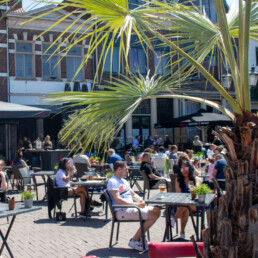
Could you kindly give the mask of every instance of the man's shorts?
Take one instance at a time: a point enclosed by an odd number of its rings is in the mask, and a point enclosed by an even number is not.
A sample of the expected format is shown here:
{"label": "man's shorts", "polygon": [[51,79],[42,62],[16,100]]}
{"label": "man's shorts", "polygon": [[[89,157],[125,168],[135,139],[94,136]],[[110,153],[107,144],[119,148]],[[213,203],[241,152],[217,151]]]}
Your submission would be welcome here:
{"label": "man's shorts", "polygon": [[[117,210],[116,213],[116,218],[119,220],[139,220],[139,214],[138,209],[134,208],[122,208],[124,209]],[[153,207],[147,206],[143,208],[140,208],[142,217],[143,220],[147,220],[151,209],[153,209]]]}

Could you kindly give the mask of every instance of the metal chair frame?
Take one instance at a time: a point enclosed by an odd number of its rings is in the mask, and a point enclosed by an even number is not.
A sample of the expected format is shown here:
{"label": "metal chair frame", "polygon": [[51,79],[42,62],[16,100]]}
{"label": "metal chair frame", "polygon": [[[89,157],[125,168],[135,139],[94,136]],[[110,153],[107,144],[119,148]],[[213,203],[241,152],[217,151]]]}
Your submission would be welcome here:
{"label": "metal chair frame", "polygon": [[[110,195],[107,189],[106,191],[105,189],[104,194],[105,196],[109,206],[112,216],[112,224],[111,233],[110,237],[109,248],[113,247],[114,245],[118,243],[119,233],[120,223],[135,222],[139,222],[140,224],[142,240],[143,249],[145,250],[145,239],[143,225],[144,222],[142,218],[141,212],[139,207],[132,205],[112,205],[112,203]],[[139,216],[139,220],[118,220],[115,215],[115,208],[135,208],[138,210]],[[114,226],[116,222],[117,224],[116,242],[113,246],[112,243],[114,230]],[[148,240],[150,241],[149,231],[147,231]]]}
{"label": "metal chair frame", "polygon": [[141,177],[142,177],[144,182],[143,195],[143,199],[145,200],[146,189],[147,191],[148,189],[147,198],[148,200],[150,195],[150,190],[157,190],[152,188],[150,186],[150,182],[152,181],[156,182],[163,181],[166,183],[167,190],[168,189],[168,185],[166,180],[162,179],[154,179],[148,178],[148,177],[145,171],[144,170],[140,170]]}
{"label": "metal chair frame", "polygon": [[[48,195],[52,194],[51,193],[51,191],[55,191],[55,194],[57,194],[57,192],[60,196],[60,191],[63,189],[67,189],[67,187],[58,187],[56,184],[56,176],[52,176],[47,180],[52,180],[53,184],[53,188],[50,189],[50,185],[48,182]],[[56,202],[55,200],[54,205],[54,218],[56,214],[56,207],[58,207],[58,208],[61,213],[62,209],[62,202],[66,200],[66,199],[61,198]],[[76,197],[75,192],[73,188],[72,187],[73,191],[73,196],[69,197],[67,195],[67,199],[69,198],[73,198],[74,200],[73,204],[70,209],[69,211],[69,213],[74,206],[75,214],[75,218],[77,218],[77,214]],[[48,212],[49,218],[52,218],[51,212],[49,209]],[[50,197],[51,196],[48,196],[48,202]]]}
{"label": "metal chair frame", "polygon": [[74,163],[75,166],[77,171],[75,175],[74,175],[76,178],[77,179],[85,175],[86,174],[84,173],[89,171],[88,167],[86,163]]}
{"label": "metal chair frame", "polygon": [[[31,176],[29,173],[27,168],[25,167],[23,167],[18,169],[20,173],[21,176],[22,188],[23,191],[25,186],[30,187],[34,187],[34,188],[36,192],[37,202],[38,200],[38,188],[36,187],[43,185],[45,186],[45,183],[36,183],[36,181],[35,177]],[[31,182],[32,180],[33,182],[33,183]]]}

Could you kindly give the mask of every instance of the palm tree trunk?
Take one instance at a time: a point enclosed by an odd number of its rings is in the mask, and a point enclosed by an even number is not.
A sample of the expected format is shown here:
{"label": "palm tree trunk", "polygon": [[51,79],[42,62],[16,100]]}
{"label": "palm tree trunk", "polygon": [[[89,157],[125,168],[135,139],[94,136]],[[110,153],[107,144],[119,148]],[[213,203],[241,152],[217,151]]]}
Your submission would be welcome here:
{"label": "palm tree trunk", "polygon": [[227,159],[227,166],[224,172],[226,179],[226,194],[219,198],[217,209],[211,210],[207,213],[208,228],[203,231],[204,251],[204,257],[258,257],[258,177],[258,139],[255,133],[256,125],[250,122],[240,126],[235,126],[234,132],[224,128],[219,128],[219,133],[213,132],[228,146],[228,154],[225,158]]}

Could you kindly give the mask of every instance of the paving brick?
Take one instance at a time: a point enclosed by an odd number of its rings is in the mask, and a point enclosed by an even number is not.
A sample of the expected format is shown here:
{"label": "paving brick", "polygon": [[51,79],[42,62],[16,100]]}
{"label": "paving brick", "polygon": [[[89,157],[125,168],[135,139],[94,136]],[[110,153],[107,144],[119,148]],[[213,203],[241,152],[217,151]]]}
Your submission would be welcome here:
{"label": "paving brick", "polygon": [[[122,223],[120,227],[119,240],[118,244],[110,250],[108,249],[111,227],[111,220],[105,222],[105,216],[102,207],[94,208],[94,216],[85,221],[81,218],[77,219],[71,218],[71,213],[67,214],[67,221],[59,223],[54,219],[48,219],[47,205],[46,201],[34,204],[41,206],[42,210],[17,216],[8,240],[11,249],[15,257],[29,258],[34,257],[54,258],[55,257],[79,257],[92,254],[102,257],[120,256],[125,257],[139,257],[143,258],[148,257],[148,253],[140,254],[136,251],[129,248],[128,245],[129,240],[134,234],[138,227],[137,223]],[[165,217],[161,216],[150,231],[151,241],[156,242],[162,240],[165,227]],[[186,237],[189,238],[194,233],[190,218],[186,230]],[[0,226],[2,231],[6,232],[8,225],[6,219],[0,219]],[[62,205],[64,209],[67,213],[72,204],[72,200],[69,200]],[[43,187],[40,187],[39,192],[40,196],[44,196]],[[2,257],[10,257],[5,248]],[[15,200],[21,200],[19,195],[15,194]],[[153,190],[150,195],[156,194],[158,190]],[[113,240],[115,242],[115,232]],[[175,228],[173,232],[175,235]],[[78,206],[79,207],[79,199]]]}

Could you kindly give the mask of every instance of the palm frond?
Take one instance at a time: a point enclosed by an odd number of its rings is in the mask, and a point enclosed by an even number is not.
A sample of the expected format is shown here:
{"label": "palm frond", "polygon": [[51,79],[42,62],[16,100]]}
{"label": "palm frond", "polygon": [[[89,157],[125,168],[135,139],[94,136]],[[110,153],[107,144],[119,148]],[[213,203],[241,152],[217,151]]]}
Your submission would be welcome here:
{"label": "palm frond", "polygon": [[[183,98],[195,101],[209,105],[217,109],[234,120],[234,114],[224,107],[206,99],[169,93],[171,85],[168,84],[168,80],[161,77],[156,78],[155,76],[149,77],[148,74],[145,78],[141,75],[128,77],[121,75],[121,79],[115,78],[111,85],[112,86],[103,86],[106,91],[99,92],[79,93],[75,92],[65,93],[56,93],[48,96],[47,101],[51,103],[65,103],[67,108],[72,107],[86,106],[85,108],[78,110],[76,114],[63,130],[62,136],[63,134],[62,140],[66,139],[71,133],[73,137],[70,141],[71,143],[76,137],[85,144],[82,146],[89,146],[92,142],[102,140],[101,144],[105,144],[111,140],[119,131],[136,109],[141,102],[146,99],[157,98]],[[81,130],[75,130],[78,128],[83,128],[83,134]]]}
{"label": "palm frond", "polygon": [[[88,59],[96,50],[102,48],[99,57],[105,64],[108,51],[112,54],[117,40],[119,37],[119,61],[124,57],[128,69],[128,54],[130,49],[132,36],[136,35],[139,43],[144,50],[149,49],[155,52],[153,41],[157,39],[165,46],[170,48],[170,55],[180,54],[181,58],[169,65],[174,72],[170,78],[165,80],[155,80],[148,77],[144,80],[142,75],[129,77],[122,76],[118,79],[114,79],[110,86],[104,86],[108,91],[100,92],[55,94],[49,97],[53,102],[56,97],[56,102],[71,103],[75,105],[88,105],[81,111],[79,117],[71,125],[71,129],[81,124],[90,131],[92,140],[99,136],[96,131],[106,130],[113,123],[116,133],[144,99],[157,97],[157,94],[161,91],[173,92],[174,87],[178,86],[187,76],[197,69],[231,106],[234,112],[241,115],[246,110],[250,110],[250,104],[248,100],[247,91],[249,92],[248,82],[243,86],[243,74],[246,74],[246,69],[239,68],[234,55],[233,42],[232,36],[239,36],[244,27],[239,26],[244,20],[240,15],[235,15],[231,12],[227,15],[224,9],[224,4],[222,0],[215,0],[218,19],[218,24],[212,23],[206,15],[201,13],[195,6],[186,6],[170,1],[166,3],[159,1],[145,2],[147,4],[129,11],[128,0],[74,0],[67,2],[61,2],[57,8],[66,7],[74,7],[82,16],[90,14],[82,36],[77,29],[69,36],[78,39],[70,44],[66,51],[70,48],[84,40],[90,40],[87,54],[83,63],[87,63]],[[206,56],[215,53],[229,63],[234,83],[236,100],[224,89],[219,81],[213,77],[203,63]],[[250,20],[250,36],[257,39],[257,3],[248,3],[239,8],[241,14],[246,7],[245,20],[245,28]],[[205,100],[182,95],[181,98],[187,98],[210,105],[227,115],[233,120],[235,115],[222,107]],[[104,70],[99,61],[98,70]],[[183,59],[187,61],[181,65]],[[172,97],[179,97],[175,93]],[[109,136],[103,136],[106,140]],[[160,86],[155,85],[159,82]],[[177,66],[178,70],[174,71]]]}

